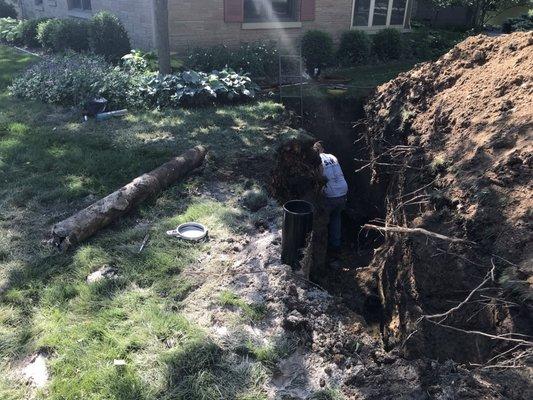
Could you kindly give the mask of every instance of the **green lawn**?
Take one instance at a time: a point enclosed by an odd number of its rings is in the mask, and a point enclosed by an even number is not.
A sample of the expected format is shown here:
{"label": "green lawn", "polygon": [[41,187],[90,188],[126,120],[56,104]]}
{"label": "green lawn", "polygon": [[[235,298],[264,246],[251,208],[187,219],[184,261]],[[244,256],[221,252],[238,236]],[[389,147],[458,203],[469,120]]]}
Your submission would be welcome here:
{"label": "green lawn", "polygon": [[[167,238],[164,232],[184,221],[195,220],[208,224],[213,235],[223,236],[246,225],[251,216],[235,202],[224,203],[196,196],[196,189],[209,181],[225,181],[237,194],[252,183],[255,172],[253,161],[244,168],[243,161],[271,154],[282,133],[272,125],[283,109],[271,101],[232,107],[133,113],[121,120],[82,123],[78,111],[13,99],[7,93],[7,84],[16,72],[32,61],[31,57],[0,45],[0,216],[0,384],[0,399],[19,399],[28,396],[29,388],[19,383],[20,365],[32,354],[43,352],[49,356],[51,380],[47,388],[37,394],[40,399],[196,399],[233,398],[263,398],[259,389],[263,375],[257,370],[236,371],[226,361],[226,354],[197,327],[180,314],[180,303],[191,288],[191,283],[180,277],[180,271],[210,249],[210,243],[193,246]],[[204,172],[170,188],[128,216],[69,253],[60,254],[43,241],[52,225],[193,145],[208,144],[210,152]],[[120,278],[89,285],[86,276],[104,265],[116,268]],[[147,233],[151,236],[148,245],[140,255],[137,250]],[[115,359],[126,360],[126,367],[118,368],[113,365]]]}

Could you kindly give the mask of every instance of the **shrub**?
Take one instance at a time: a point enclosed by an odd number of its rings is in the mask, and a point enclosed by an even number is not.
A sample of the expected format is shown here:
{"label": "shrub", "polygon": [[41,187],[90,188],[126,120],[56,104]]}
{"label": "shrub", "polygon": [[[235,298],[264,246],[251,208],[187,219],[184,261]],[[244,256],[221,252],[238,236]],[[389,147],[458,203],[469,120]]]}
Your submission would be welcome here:
{"label": "shrub", "polygon": [[17,13],[15,8],[12,4],[8,3],[4,0],[0,0],[0,18],[17,18]]}
{"label": "shrub", "polygon": [[214,71],[209,74],[201,72],[187,71],[177,75],[170,75],[162,76],[156,73],[146,73],[142,74],[137,84],[138,90],[139,103],[146,107],[172,107],[205,105],[215,103],[231,103],[253,99],[258,88],[248,76],[239,74],[230,69],[225,69],[221,71]]}
{"label": "shrub", "polygon": [[19,30],[20,34],[20,39],[22,44],[28,47],[33,47],[33,48],[42,46],[37,37],[37,29],[39,24],[46,21],[48,19],[42,18],[40,19],[33,19],[25,20],[21,22]]}
{"label": "shrub", "polygon": [[302,55],[305,61],[308,72],[313,75],[315,68],[321,69],[321,68],[331,64],[333,59],[333,42],[331,36],[325,32],[317,30],[313,30],[307,32],[302,39]]}
{"label": "shrub", "polygon": [[396,29],[391,28],[387,28],[380,31],[373,36],[373,50],[380,60],[386,61],[391,59],[396,60],[400,58],[402,54],[402,34]]}
{"label": "shrub", "polygon": [[109,100],[111,108],[118,107],[126,105],[130,91],[130,79],[128,74],[112,66],[100,56],[71,53],[60,55],[55,55],[44,59],[31,67],[21,76],[16,79],[10,87],[11,93],[17,97],[40,100],[46,103],[52,103],[70,106],[85,106],[86,102],[93,98],[102,96]]}
{"label": "shrub", "polygon": [[222,45],[215,45],[207,48],[197,47],[192,50],[188,56],[185,65],[186,63],[187,68],[205,72],[223,68],[231,63],[231,55],[232,51],[226,46]]}
{"label": "shrub", "polygon": [[129,53],[131,49],[129,37],[126,30],[118,18],[109,12],[99,12],[91,18],[90,27],[89,44],[91,51],[102,56],[110,62],[117,62],[125,55]]}
{"label": "shrub", "polygon": [[256,42],[243,44],[231,54],[229,65],[232,69],[245,71],[254,77],[276,78],[278,74],[279,64],[279,51],[276,43],[272,41],[267,42]]}
{"label": "shrub", "polygon": [[20,21],[9,17],[7,18],[0,18],[0,42],[5,42],[10,44],[14,43],[18,43],[20,39]]}
{"label": "shrub", "polygon": [[238,71],[244,71],[255,77],[260,77],[273,78],[277,76],[278,70],[278,49],[275,42],[271,41],[267,42],[254,42],[241,44],[237,49],[229,49],[227,46],[219,45],[206,48],[196,48],[187,56],[186,67],[204,72],[221,69],[227,66]]}
{"label": "shrub", "polygon": [[533,30],[533,14],[531,11],[530,13],[522,15],[518,17],[514,18],[510,18],[506,20],[502,23],[502,33],[509,33],[517,31],[528,31]]}
{"label": "shrub", "polygon": [[65,19],[51,19],[39,23],[37,29],[37,38],[43,47],[48,50],[56,52],[61,52],[69,49],[80,52],[88,50],[88,24],[85,20]]}
{"label": "shrub", "polygon": [[371,41],[369,37],[365,32],[357,30],[352,30],[344,33],[341,37],[339,48],[337,54],[337,58],[340,64],[347,66],[358,64],[362,64],[368,61],[371,51]]}

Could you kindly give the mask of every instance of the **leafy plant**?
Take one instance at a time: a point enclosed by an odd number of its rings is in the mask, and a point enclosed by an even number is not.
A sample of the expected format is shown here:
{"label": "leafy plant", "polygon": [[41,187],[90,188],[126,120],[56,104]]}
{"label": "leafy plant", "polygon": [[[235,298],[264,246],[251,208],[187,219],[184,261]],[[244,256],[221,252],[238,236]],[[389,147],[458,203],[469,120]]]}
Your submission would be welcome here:
{"label": "leafy plant", "polygon": [[46,18],[41,18],[39,19],[30,19],[22,21],[19,27],[20,40],[22,44],[28,47],[32,47],[33,48],[42,46],[37,37],[37,29],[39,24],[46,21]]}
{"label": "leafy plant", "polygon": [[309,31],[303,36],[301,45],[302,55],[305,61],[307,70],[313,76],[316,68],[320,69],[331,64],[334,58],[333,41],[330,35],[326,32],[314,30]]}
{"label": "leafy plant", "polygon": [[89,46],[92,52],[103,56],[107,60],[111,62],[118,62],[124,55],[129,53],[131,49],[130,40],[126,30],[118,18],[112,14],[104,11],[98,13],[91,18],[90,25]]}
{"label": "leafy plant", "polygon": [[20,31],[19,27],[20,25],[20,21],[9,17],[5,18],[0,18],[0,42],[13,43],[19,42],[20,37]]}
{"label": "leafy plant", "polygon": [[378,57],[381,61],[396,60],[401,58],[403,47],[402,34],[396,29],[391,28],[387,28],[380,31],[373,36],[373,51]]}
{"label": "leafy plant", "polygon": [[180,74],[162,76],[156,73],[142,75],[139,84],[139,96],[144,106],[169,107],[204,105],[212,103],[230,103],[253,99],[258,88],[248,76],[239,74],[230,69],[225,69],[221,71],[213,71],[209,74],[193,71],[185,71]]}
{"label": "leafy plant", "polygon": [[337,52],[337,59],[341,65],[348,66],[363,64],[368,61],[371,51],[371,41],[369,37],[365,32],[357,30],[353,30],[342,33],[339,48]]}
{"label": "leafy plant", "polygon": [[146,53],[140,50],[131,50],[131,52],[127,54],[122,57],[122,65],[124,69],[133,73],[154,72],[158,70],[158,63],[157,56],[152,52]]}
{"label": "leafy plant", "polygon": [[84,106],[87,101],[95,97],[104,96],[110,103],[110,107],[119,107],[128,104],[128,94],[130,90],[130,79],[128,74],[109,64],[100,56],[70,53],[48,57],[29,68],[23,75],[17,78],[9,88],[12,94],[18,97],[41,100],[46,103],[52,103],[70,106]]}
{"label": "leafy plant", "polygon": [[83,20],[67,19],[49,19],[38,24],[37,31],[37,38],[43,47],[48,50],[55,52],[61,52],[69,49],[80,52],[88,50],[89,46],[87,37],[88,37],[89,26],[87,22]]}
{"label": "leafy plant", "polygon": [[253,77],[263,77],[273,79],[277,75],[279,51],[275,42],[271,41],[267,42],[254,42],[241,44],[237,49],[231,49],[223,45],[218,45],[206,48],[197,47],[187,56],[186,65],[189,68],[201,71],[206,71],[219,70],[227,66],[237,71],[244,71],[248,73]]}
{"label": "leafy plant", "polygon": [[533,10],[532,12],[520,16],[515,18],[510,18],[506,20],[502,23],[502,33],[509,33],[517,31],[528,31],[533,30]]}
{"label": "leafy plant", "polygon": [[0,0],[0,18],[17,18],[17,13],[15,8],[12,4],[8,3],[4,0]]}

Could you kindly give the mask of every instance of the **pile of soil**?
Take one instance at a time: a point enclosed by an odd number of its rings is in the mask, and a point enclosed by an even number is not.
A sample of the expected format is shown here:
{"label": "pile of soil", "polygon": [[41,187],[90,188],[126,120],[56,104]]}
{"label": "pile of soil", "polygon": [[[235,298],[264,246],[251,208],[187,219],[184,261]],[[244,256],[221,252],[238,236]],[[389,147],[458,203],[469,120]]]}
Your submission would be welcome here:
{"label": "pile of soil", "polygon": [[[383,337],[387,348],[405,348],[409,356],[475,363],[483,363],[520,343],[488,337],[479,333],[524,339],[516,333],[532,336],[533,286],[533,219],[533,189],[531,183],[533,160],[533,32],[523,32],[497,37],[477,36],[468,38],[435,62],[421,64],[378,88],[366,106],[367,141],[370,147],[373,184],[387,186],[385,226],[421,228],[466,242],[452,242],[418,234],[385,232],[385,242],[376,253],[371,265],[378,273],[381,299],[384,308]],[[442,318],[419,318],[425,315],[444,313],[460,303],[487,278],[487,282],[471,296],[468,302]],[[526,343],[515,350],[528,348]]]}

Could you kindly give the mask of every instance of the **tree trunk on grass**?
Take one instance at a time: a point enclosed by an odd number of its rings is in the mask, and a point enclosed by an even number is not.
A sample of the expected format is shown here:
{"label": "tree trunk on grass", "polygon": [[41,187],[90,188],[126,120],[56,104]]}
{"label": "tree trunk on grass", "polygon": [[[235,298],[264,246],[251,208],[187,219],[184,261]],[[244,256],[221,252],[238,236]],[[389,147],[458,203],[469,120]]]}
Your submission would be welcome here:
{"label": "tree trunk on grass", "polygon": [[164,75],[170,74],[171,72],[170,52],[169,39],[168,10],[168,0],[154,0],[153,3],[155,43],[158,54],[159,68],[159,72]]}
{"label": "tree trunk on grass", "polygon": [[202,146],[197,146],[164,164],[158,168],[137,178],[125,186],[69,218],[56,224],[52,229],[52,239],[54,244],[62,250],[66,250],[88,238],[104,227],[136,207],[147,198],[158,193],[169,186],[174,182],[202,164],[205,158],[207,150]]}

